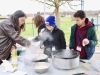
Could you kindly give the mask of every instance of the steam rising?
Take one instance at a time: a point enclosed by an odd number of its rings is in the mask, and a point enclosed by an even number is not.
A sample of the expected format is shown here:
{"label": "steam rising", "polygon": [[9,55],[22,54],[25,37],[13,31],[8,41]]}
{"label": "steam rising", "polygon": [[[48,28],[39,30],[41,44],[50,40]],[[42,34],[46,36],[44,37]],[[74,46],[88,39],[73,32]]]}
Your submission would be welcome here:
{"label": "steam rising", "polygon": [[34,50],[29,50],[29,48],[26,48],[25,53],[24,51],[21,55],[21,59],[20,60],[24,62],[26,64],[31,65],[31,62],[34,61],[34,60],[38,53],[37,47],[39,46],[41,41],[44,42],[46,40],[52,41],[53,39],[50,33],[44,29],[43,28],[38,36],[36,36],[33,40],[32,38],[33,47],[34,45]]}

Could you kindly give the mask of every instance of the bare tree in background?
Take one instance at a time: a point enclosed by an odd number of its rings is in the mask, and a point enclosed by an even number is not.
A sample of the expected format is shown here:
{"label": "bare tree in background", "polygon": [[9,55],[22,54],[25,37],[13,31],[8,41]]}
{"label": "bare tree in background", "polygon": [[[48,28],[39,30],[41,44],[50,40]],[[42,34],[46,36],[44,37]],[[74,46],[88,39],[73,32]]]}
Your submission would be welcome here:
{"label": "bare tree in background", "polygon": [[[58,28],[60,28],[60,12],[59,14],[60,6],[61,6],[67,3],[68,4],[70,8],[74,10],[72,7],[73,6],[77,6],[81,4],[76,5],[72,5],[71,2],[72,1],[73,1],[75,0],[46,0],[46,3],[50,8],[53,7],[55,8],[54,13],[56,17],[56,23]],[[44,0],[35,0],[41,3],[44,3]],[[76,0],[76,1],[80,1],[81,0]]]}

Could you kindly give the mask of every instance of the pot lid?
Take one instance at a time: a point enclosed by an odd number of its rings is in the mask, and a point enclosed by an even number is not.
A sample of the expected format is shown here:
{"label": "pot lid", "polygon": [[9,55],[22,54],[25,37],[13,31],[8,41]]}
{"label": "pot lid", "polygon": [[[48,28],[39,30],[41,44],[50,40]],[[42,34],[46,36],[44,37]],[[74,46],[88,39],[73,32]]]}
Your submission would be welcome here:
{"label": "pot lid", "polygon": [[75,51],[71,50],[62,50],[61,52],[54,54],[55,57],[60,58],[66,59],[75,58],[80,55],[79,54],[79,53]]}

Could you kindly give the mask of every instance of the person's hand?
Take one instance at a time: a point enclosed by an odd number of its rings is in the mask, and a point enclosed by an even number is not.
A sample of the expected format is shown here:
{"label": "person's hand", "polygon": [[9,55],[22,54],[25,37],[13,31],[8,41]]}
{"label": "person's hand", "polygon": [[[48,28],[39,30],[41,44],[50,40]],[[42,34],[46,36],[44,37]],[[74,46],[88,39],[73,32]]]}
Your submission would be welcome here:
{"label": "person's hand", "polygon": [[39,47],[42,49],[44,49],[46,47],[43,45]]}
{"label": "person's hand", "polygon": [[15,46],[12,46],[10,52],[11,52],[16,49]]}
{"label": "person's hand", "polygon": [[34,48],[32,44],[28,47],[30,51],[31,49],[33,52]]}
{"label": "person's hand", "polygon": [[70,49],[73,50],[75,49]]}
{"label": "person's hand", "polygon": [[20,44],[16,43],[16,46],[17,48],[22,47]]}
{"label": "person's hand", "polygon": [[90,44],[89,43],[89,41],[86,37],[84,40],[83,38],[82,44],[83,42],[83,46]]}

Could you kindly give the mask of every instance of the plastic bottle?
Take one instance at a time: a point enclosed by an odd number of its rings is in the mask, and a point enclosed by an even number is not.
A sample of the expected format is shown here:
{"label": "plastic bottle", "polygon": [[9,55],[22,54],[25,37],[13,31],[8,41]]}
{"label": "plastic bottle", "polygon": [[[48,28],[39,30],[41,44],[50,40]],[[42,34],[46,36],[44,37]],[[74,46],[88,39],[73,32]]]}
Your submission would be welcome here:
{"label": "plastic bottle", "polygon": [[19,67],[18,66],[18,60],[17,51],[14,47],[11,53],[11,59],[13,68]]}

